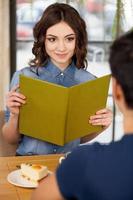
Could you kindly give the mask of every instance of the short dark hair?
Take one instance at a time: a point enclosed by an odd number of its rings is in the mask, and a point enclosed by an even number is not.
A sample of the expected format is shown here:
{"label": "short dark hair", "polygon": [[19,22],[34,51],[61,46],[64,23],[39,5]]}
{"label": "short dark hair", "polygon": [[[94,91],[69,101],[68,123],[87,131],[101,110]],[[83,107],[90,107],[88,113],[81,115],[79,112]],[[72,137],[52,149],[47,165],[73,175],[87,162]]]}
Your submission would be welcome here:
{"label": "short dark hair", "polygon": [[76,36],[76,42],[75,53],[73,57],[73,59],[77,68],[84,68],[86,63],[87,45],[88,40],[87,37],[86,25],[85,22],[74,8],[67,4],[63,3],[54,3],[47,7],[43,14],[41,18],[36,24],[33,30],[34,40],[34,44],[32,50],[33,54],[35,55],[35,59],[31,60],[30,65],[33,66],[42,66],[47,61],[48,57],[47,53],[46,53],[44,41],[45,39],[47,29],[52,26],[62,21],[66,22],[73,30],[75,32]]}
{"label": "short dark hair", "polygon": [[110,56],[109,60],[110,66],[112,72],[112,76],[116,79],[119,84],[120,84],[124,94],[126,103],[129,108],[133,108],[133,31],[130,31],[120,37],[114,41],[110,49]]}

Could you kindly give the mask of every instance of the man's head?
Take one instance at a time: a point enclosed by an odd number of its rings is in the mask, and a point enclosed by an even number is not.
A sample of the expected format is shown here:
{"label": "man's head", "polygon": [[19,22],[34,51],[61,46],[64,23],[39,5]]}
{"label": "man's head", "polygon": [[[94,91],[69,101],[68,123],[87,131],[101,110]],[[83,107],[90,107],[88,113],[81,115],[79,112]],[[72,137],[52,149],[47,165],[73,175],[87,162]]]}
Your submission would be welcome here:
{"label": "man's head", "polygon": [[[133,109],[133,31],[131,31],[122,36],[114,41],[111,47],[111,49],[109,61],[112,74],[113,78],[113,92],[115,99],[118,104],[121,110],[121,103],[125,103],[125,104],[128,108]],[[123,97],[123,102],[121,99],[122,95]]]}

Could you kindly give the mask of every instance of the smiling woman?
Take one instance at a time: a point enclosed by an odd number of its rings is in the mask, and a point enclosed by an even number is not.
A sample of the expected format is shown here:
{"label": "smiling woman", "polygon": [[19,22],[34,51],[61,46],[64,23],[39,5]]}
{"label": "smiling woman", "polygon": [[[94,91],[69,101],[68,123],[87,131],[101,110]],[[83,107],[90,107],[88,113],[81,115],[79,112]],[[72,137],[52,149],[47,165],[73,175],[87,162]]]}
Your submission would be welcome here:
{"label": "smiling woman", "polygon": [[[33,30],[34,42],[32,51],[34,55],[34,59],[30,60],[30,67],[26,67],[16,72],[13,77],[11,83],[10,90],[7,95],[6,105],[8,109],[7,108],[6,115],[6,122],[3,128],[3,135],[9,143],[18,143],[17,154],[22,155],[64,153],[72,151],[76,147],[83,141],[85,142],[95,137],[98,133],[93,133],[84,140],[81,140],[85,138],[80,138],[62,146],[57,145],[26,136],[22,136],[19,132],[18,124],[19,120],[20,107],[25,105],[26,101],[26,97],[22,94],[18,92],[19,88],[19,75],[23,74],[30,77],[43,80],[57,84],[68,87],[82,83],[97,78],[92,74],[85,70],[86,65],[87,43],[88,39],[87,38],[86,24],[77,11],[72,7],[66,4],[60,3],[56,3],[49,6],[43,13],[40,19],[36,24]],[[86,119],[87,122],[95,126],[97,125],[101,125],[107,128],[110,124],[112,120],[112,114],[110,110],[103,108],[95,113],[91,118]],[[45,125],[46,121],[43,121],[45,132]],[[104,120],[100,117],[104,115]],[[32,122],[30,124],[32,127]],[[51,125],[52,127],[52,120]]]}

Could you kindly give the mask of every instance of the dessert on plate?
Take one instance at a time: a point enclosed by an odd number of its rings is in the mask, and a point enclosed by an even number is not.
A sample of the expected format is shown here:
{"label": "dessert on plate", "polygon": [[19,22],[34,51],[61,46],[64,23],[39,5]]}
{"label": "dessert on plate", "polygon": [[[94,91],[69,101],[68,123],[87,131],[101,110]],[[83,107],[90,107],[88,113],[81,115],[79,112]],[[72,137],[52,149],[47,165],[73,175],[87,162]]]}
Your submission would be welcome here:
{"label": "dessert on plate", "polygon": [[47,167],[43,165],[38,164],[22,163],[20,167],[21,173],[23,178],[24,178],[30,181],[37,182],[48,175],[49,172]]}

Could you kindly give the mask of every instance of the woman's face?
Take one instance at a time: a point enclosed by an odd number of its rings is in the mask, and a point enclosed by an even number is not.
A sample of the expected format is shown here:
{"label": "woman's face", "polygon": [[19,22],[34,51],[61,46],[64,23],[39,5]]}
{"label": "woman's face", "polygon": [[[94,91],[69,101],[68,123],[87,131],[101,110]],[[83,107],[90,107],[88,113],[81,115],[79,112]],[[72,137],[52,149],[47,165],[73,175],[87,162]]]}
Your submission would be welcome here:
{"label": "woman's face", "polygon": [[62,21],[57,24],[54,25],[47,29],[45,43],[45,47],[46,51],[49,56],[51,60],[55,65],[61,69],[65,69],[69,64],[71,61],[71,59],[74,54],[75,49],[76,37],[75,33],[70,26],[66,23]]}

